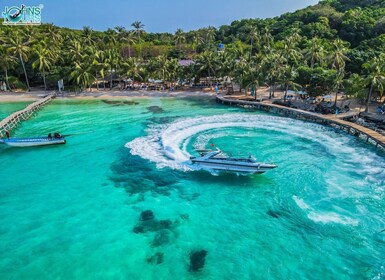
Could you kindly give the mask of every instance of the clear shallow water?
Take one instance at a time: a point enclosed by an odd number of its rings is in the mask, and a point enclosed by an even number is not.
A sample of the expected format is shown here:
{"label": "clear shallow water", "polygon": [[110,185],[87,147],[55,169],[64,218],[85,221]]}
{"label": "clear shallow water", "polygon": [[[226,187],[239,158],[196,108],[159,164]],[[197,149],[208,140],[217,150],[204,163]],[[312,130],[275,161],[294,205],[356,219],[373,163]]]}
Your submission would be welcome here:
{"label": "clear shallow water", "polygon": [[29,104],[32,102],[3,102],[5,103],[0,103],[0,120],[4,119],[5,118],[12,113],[16,111],[20,110],[24,108]]}
{"label": "clear shallow water", "polygon": [[[14,136],[44,135],[58,130],[64,134],[90,132],[69,137],[66,145],[53,147],[18,149],[0,147],[0,279],[7,279],[302,279],[383,279],[385,272],[383,257],[385,250],[384,188],[385,184],[384,154],[356,139],[319,125],[218,105],[201,97],[180,99],[167,98],[137,99],[124,103],[93,101],[56,101],[47,106],[18,130]],[[186,161],[194,148],[213,143],[230,155],[254,154],[259,160],[277,163],[280,167],[263,175],[241,176],[230,174],[211,174],[206,171],[195,171]],[[189,254],[195,250],[206,250],[205,267],[199,272],[189,272]],[[143,210],[152,210],[157,222],[148,227],[138,220]]]}

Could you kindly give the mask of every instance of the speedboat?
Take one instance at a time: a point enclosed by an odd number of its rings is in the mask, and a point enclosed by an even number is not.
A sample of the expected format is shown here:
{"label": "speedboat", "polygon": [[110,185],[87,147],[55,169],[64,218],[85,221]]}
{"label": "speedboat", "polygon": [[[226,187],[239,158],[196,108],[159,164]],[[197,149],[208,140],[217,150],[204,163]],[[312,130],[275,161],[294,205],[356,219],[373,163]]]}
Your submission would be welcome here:
{"label": "speedboat", "polygon": [[270,164],[259,162],[251,156],[247,158],[236,158],[226,157],[223,155],[221,150],[217,148],[216,150],[196,150],[200,155],[200,157],[190,157],[191,162],[204,168],[206,168],[221,171],[227,171],[240,173],[253,174],[260,174],[277,167],[278,166],[274,164]]}
{"label": "speedboat", "polygon": [[0,143],[7,144],[5,145],[16,147],[28,147],[41,146],[50,145],[65,144],[66,142],[65,138],[64,136],[61,136],[57,137],[43,137],[23,138],[18,138],[0,139]]}

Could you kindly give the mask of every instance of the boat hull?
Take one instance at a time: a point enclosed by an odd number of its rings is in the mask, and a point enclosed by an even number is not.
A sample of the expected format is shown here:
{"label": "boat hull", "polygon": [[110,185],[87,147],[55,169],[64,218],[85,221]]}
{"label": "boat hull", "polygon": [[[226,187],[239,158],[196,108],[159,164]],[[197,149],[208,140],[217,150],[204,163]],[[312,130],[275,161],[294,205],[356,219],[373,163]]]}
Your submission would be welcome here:
{"label": "boat hull", "polygon": [[204,168],[221,171],[252,174],[261,174],[266,172],[277,167],[276,165],[270,164],[266,164],[262,163],[258,164],[242,164],[226,162],[222,162],[213,160],[208,161],[204,160],[200,160],[199,158],[197,159],[191,159],[192,163],[196,164]]}
{"label": "boat hull", "polygon": [[30,147],[41,146],[54,145],[65,144],[66,142],[67,141],[63,138],[65,137],[54,139],[56,138],[49,139],[46,137],[41,137],[37,138],[17,138],[3,139],[2,142],[7,145],[9,146],[16,147]]}

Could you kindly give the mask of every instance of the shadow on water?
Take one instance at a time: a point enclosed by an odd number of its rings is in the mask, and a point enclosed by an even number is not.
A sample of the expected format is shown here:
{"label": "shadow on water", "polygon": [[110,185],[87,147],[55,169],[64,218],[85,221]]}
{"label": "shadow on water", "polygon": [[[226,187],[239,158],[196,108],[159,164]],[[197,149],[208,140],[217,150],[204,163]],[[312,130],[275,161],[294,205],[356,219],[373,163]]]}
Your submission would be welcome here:
{"label": "shadow on water", "polygon": [[46,145],[30,147],[16,147],[8,146],[4,144],[0,144],[0,154],[4,155],[9,154],[13,154],[14,156],[23,155],[27,152],[32,152],[36,150],[45,150],[49,149],[53,150],[56,149],[64,148],[65,144],[50,145]]}
{"label": "shadow on water", "polygon": [[240,187],[250,187],[267,186],[272,184],[272,179],[268,178],[263,175],[254,174],[246,175],[240,175],[235,173],[227,172],[210,173],[209,171],[200,170],[198,171],[190,172],[190,179],[196,182],[203,184],[220,184],[224,186],[229,186],[229,187],[233,186]]}

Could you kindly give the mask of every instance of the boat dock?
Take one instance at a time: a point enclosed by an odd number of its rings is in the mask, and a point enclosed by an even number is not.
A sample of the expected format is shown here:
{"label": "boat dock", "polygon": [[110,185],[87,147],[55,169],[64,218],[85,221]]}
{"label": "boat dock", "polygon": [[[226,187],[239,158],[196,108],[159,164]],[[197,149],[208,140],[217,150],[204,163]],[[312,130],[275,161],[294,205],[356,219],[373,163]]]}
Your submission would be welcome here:
{"label": "boat dock", "polygon": [[29,119],[35,112],[39,110],[45,105],[52,100],[55,96],[55,94],[49,94],[49,95],[45,97],[30,104],[23,109],[19,111],[17,111],[13,113],[4,119],[0,121],[0,138],[5,138],[6,136],[6,131],[10,131],[16,128],[21,122]]}
{"label": "boat dock", "polygon": [[292,118],[304,120],[330,126],[336,129],[338,129],[362,139],[372,144],[385,150],[385,136],[373,130],[357,124],[345,120],[353,117],[358,116],[359,112],[350,112],[338,115],[323,115],[298,109],[287,107],[281,105],[256,101],[243,100],[231,97],[229,98],[222,95],[217,95],[216,99],[218,103],[229,105],[233,105],[247,107],[256,108],[256,109]]}

